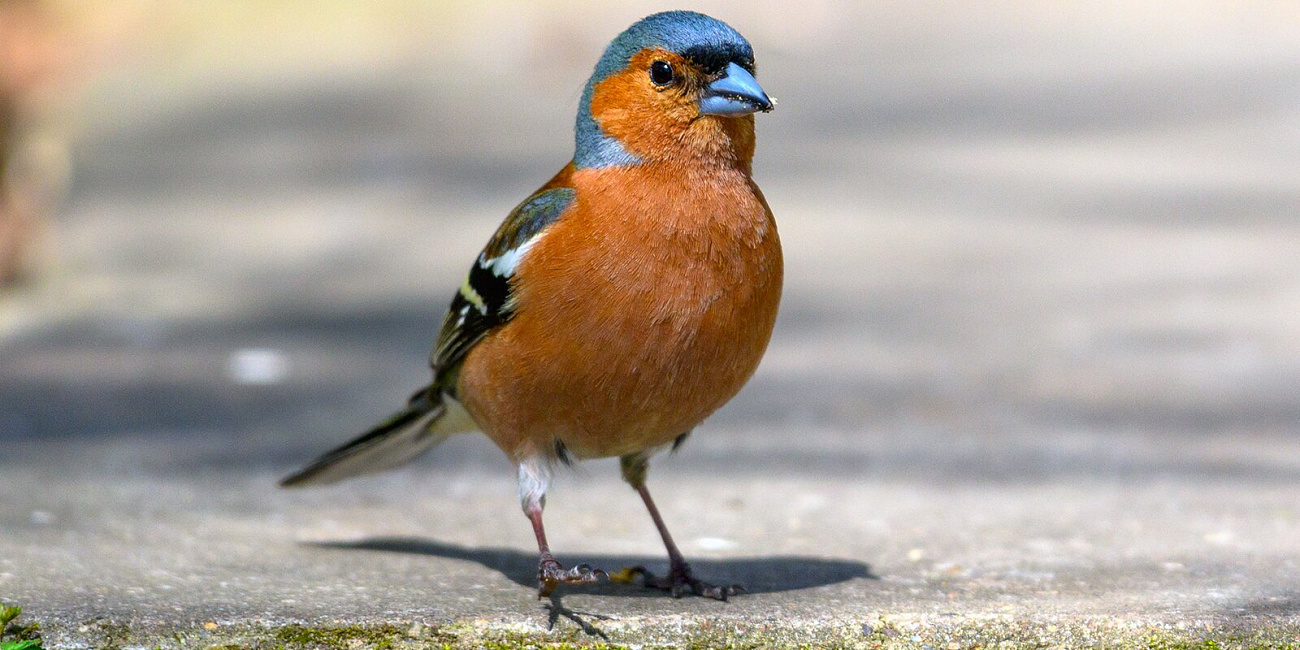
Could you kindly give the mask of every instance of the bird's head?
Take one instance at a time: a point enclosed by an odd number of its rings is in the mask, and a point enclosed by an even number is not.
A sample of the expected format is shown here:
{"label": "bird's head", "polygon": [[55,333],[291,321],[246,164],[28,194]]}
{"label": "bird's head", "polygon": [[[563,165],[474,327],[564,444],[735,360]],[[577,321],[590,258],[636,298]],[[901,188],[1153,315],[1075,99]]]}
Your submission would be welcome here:
{"label": "bird's head", "polygon": [[672,11],[646,16],[616,37],[605,50],[584,90],[577,118],[575,164],[578,168],[634,165],[654,161],[702,162],[740,165],[747,169],[754,151],[753,113],[772,111],[773,101],[756,82],[753,49],[746,39],[725,23],[696,12]]}

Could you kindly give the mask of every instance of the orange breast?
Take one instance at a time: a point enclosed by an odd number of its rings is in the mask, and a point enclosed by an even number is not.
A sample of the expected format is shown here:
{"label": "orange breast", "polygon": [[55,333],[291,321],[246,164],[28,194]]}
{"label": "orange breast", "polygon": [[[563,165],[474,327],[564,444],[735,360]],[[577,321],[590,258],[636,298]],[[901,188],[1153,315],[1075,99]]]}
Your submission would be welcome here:
{"label": "orange breast", "polygon": [[549,228],[521,263],[514,280],[518,308],[514,319],[482,340],[468,356],[459,376],[459,395],[485,432],[514,459],[552,451],[558,439],[579,458],[620,455],[663,444],[692,428],[736,394],[756,369],[770,337],[781,293],[782,259],[775,223],[762,195],[746,175],[734,170],[703,172],[686,179],[670,168],[646,165],[630,170],[579,170],[571,176],[578,198],[573,210]]}

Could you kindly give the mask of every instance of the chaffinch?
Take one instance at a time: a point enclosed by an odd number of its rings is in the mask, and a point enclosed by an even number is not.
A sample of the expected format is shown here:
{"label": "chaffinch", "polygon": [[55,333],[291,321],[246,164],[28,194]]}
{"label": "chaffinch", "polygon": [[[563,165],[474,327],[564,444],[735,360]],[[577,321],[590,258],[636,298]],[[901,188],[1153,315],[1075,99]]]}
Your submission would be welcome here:
{"label": "chaffinch", "polygon": [[403,465],[455,433],[481,430],[517,465],[520,504],[533,526],[539,549],[539,598],[561,583],[591,583],[606,574],[585,564],[566,570],[551,556],[541,515],[554,466],[575,460],[619,456],[623,478],[641,495],[671,558],[669,575],[657,578],[638,566],[615,574],[626,578],[639,573],[647,586],[725,600],[740,587],[717,587],[695,578],[665,526],[645,485],[647,461],[658,452],[680,446],[692,429],[736,394],[754,372],[769,341],[781,295],[783,262],[774,216],[750,174],[755,142],[753,113],[771,111],[774,102],[756,82],[752,46],[729,25],[697,12],[673,11],[647,16],[616,37],[601,56],[579,102],[574,160],[512,211],[486,245],[450,304],[431,357],[433,382],[413,395],[405,409],[358,438],[330,452],[281,482],[286,486],[320,484]]}

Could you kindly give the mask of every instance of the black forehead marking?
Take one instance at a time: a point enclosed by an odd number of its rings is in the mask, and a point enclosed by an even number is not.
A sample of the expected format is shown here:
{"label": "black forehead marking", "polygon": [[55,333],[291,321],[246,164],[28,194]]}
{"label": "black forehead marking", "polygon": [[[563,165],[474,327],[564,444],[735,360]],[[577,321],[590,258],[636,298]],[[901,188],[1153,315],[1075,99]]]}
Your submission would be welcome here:
{"label": "black forehead marking", "polygon": [[729,64],[734,62],[753,75],[755,71],[754,60],[750,50],[738,44],[729,43],[698,45],[687,48],[679,54],[697,66],[707,74],[717,74],[722,72]]}

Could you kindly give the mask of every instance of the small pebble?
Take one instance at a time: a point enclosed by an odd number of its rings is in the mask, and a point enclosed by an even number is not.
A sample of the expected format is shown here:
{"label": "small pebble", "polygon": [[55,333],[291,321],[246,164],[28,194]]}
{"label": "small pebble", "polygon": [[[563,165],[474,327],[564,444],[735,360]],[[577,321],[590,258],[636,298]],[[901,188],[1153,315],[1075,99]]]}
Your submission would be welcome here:
{"label": "small pebble", "polygon": [[734,548],[737,546],[736,542],[722,538],[714,537],[703,537],[695,540],[696,546],[703,550],[724,550]]}
{"label": "small pebble", "polygon": [[272,385],[281,383],[288,375],[289,367],[287,359],[283,353],[278,350],[259,348],[246,348],[235,351],[228,360],[227,371],[231,380],[241,385]]}

